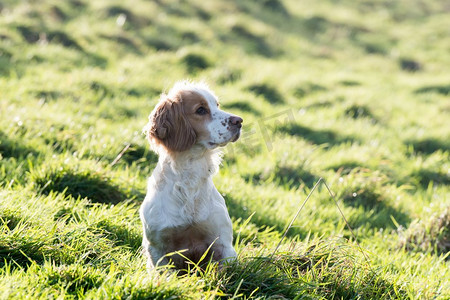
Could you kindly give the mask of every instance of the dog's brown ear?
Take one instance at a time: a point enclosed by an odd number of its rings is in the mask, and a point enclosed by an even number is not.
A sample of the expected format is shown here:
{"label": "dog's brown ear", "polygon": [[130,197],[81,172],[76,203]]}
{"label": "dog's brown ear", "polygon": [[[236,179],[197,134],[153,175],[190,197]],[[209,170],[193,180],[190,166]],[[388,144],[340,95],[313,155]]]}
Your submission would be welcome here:
{"label": "dog's brown ear", "polygon": [[147,126],[147,132],[150,142],[162,145],[169,150],[175,152],[180,152],[188,150],[196,141],[196,134],[191,125],[185,116],[181,100],[177,99],[174,100],[163,97],[152,112],[149,118],[149,123]]}

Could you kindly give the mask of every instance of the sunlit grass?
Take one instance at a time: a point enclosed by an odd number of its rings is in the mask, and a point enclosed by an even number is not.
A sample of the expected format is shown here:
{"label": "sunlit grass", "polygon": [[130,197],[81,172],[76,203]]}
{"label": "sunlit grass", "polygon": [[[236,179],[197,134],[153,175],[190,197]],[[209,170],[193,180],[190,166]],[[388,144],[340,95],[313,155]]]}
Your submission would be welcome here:
{"label": "sunlit grass", "polygon": [[[322,1],[314,3],[289,0],[251,1],[92,1],[4,1],[0,5],[0,298],[185,299],[241,298],[336,299],[448,299],[449,253],[450,146],[448,48],[450,19],[445,1],[408,1],[384,2]],[[204,269],[192,264],[190,273],[182,275],[166,269],[147,272],[140,246],[142,232],[137,210],[145,194],[146,181],[157,161],[156,155],[150,151],[141,130],[160,93],[168,90],[175,81],[186,78],[207,81],[220,98],[222,107],[245,118],[240,141],[225,148],[222,168],[213,180],[225,199],[232,219],[239,260],[221,269],[212,263]],[[319,178],[326,180],[356,235],[356,242],[325,187],[320,184],[290,229],[277,254],[274,250],[293,215]]]}

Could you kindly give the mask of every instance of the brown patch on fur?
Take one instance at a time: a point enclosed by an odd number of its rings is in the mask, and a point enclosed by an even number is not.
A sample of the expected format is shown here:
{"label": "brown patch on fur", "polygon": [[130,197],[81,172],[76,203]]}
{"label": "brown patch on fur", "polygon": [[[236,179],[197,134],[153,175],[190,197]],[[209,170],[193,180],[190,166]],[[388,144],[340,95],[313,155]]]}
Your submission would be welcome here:
{"label": "brown patch on fur", "polygon": [[[160,101],[152,112],[149,118],[149,123],[147,127],[147,135],[151,142],[157,145],[163,145],[169,152],[180,152],[185,151],[192,147],[198,139],[203,139],[210,136],[205,123],[211,120],[210,110],[206,99],[198,93],[191,91],[182,91],[172,98],[169,98],[165,95],[162,96]],[[196,110],[201,106],[205,107],[209,113],[204,115],[196,114]]]}
{"label": "brown patch on fur", "polygon": [[[209,138],[209,132],[207,129],[207,122],[211,121],[211,115],[209,106],[207,101],[201,94],[191,91],[183,91],[180,96],[182,100],[184,109],[186,116],[194,130],[197,136],[197,139],[202,139]],[[204,115],[200,115],[196,113],[197,109],[203,107],[209,112]]]}
{"label": "brown patch on fur", "polygon": [[[179,227],[168,229],[164,232],[162,237],[166,242],[166,253],[172,253],[178,251],[182,254],[171,254],[168,258],[178,270],[187,270],[190,262],[198,263],[202,266],[209,262],[211,259],[218,262],[222,257],[223,247],[212,243],[214,243],[214,239],[209,238],[207,234],[198,223],[197,224],[184,227]],[[211,247],[206,257],[200,262],[201,258],[211,245]]]}
{"label": "brown patch on fur", "polygon": [[167,98],[160,100],[160,101],[151,114],[149,119],[148,134],[150,141],[158,145],[159,144],[163,145],[168,150],[176,152],[181,152],[190,148],[195,142],[197,137],[194,130],[187,119],[183,110],[183,106],[179,99],[171,99]]}

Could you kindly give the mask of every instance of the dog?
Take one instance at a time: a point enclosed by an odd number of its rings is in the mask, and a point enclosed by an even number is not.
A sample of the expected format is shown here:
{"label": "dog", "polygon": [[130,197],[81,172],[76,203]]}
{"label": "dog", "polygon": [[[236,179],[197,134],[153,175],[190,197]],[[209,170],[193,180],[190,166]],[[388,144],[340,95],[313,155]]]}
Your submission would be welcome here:
{"label": "dog", "polygon": [[149,117],[149,121],[144,130],[150,143],[151,149],[159,155],[158,162],[148,182],[146,196],[140,208],[140,216],[143,226],[143,249],[148,258],[148,269],[169,264],[180,270],[186,270],[190,262],[199,263],[203,259],[203,263],[209,260],[217,261],[221,264],[236,258],[237,254],[232,244],[233,238],[232,225],[224,199],[213,184],[212,177],[218,170],[221,158],[218,148],[239,139],[243,119],[220,109],[218,99],[205,83],[195,83],[188,81],[182,81],[175,84],[168,94],[162,94],[159,101]]}

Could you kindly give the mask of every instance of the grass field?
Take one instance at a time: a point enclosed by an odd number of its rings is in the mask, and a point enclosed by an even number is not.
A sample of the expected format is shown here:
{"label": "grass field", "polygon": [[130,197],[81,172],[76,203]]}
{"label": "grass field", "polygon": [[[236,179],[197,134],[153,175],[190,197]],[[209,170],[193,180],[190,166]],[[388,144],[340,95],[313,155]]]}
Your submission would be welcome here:
{"label": "grass field", "polygon": [[[240,298],[249,299],[450,299],[450,6],[446,0],[351,1],[237,0],[202,1],[198,0],[118,1],[57,0],[1,1],[0,6],[0,299],[75,298],[114,299]],[[224,161],[214,183],[226,200],[233,223],[239,261],[218,272],[213,264],[204,270],[193,267],[192,275],[178,276],[165,269],[148,275],[141,249],[141,232],[138,209],[145,195],[146,181],[157,161],[141,131],[160,93],[184,78],[207,81],[219,97],[223,108],[244,117],[244,131],[240,141],[224,149]],[[361,252],[324,185],[318,186],[275,255],[271,256],[286,227],[317,180],[322,177],[328,183],[368,259]]]}

